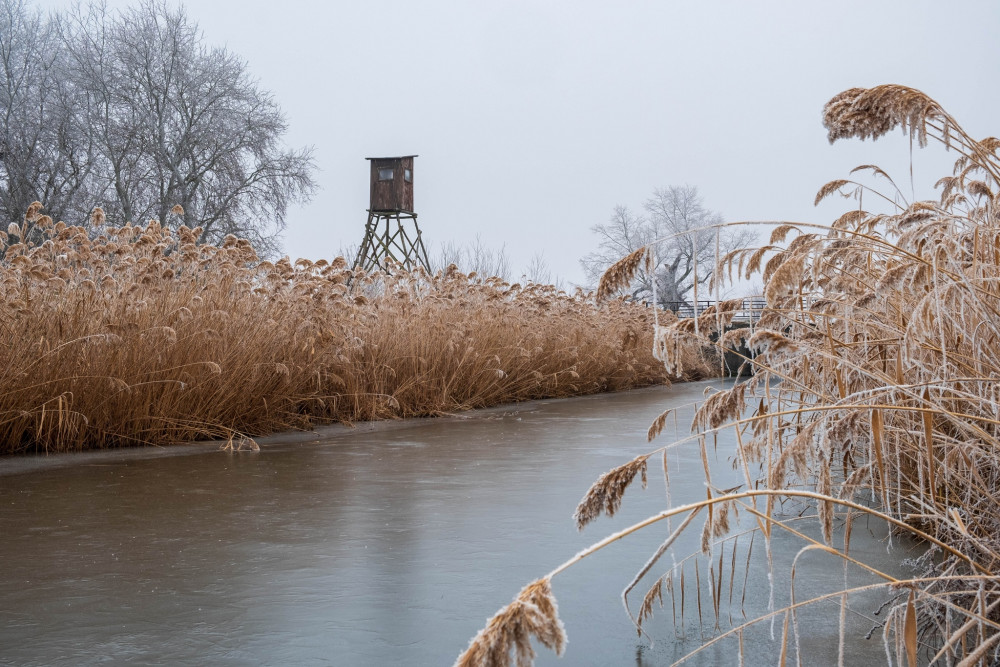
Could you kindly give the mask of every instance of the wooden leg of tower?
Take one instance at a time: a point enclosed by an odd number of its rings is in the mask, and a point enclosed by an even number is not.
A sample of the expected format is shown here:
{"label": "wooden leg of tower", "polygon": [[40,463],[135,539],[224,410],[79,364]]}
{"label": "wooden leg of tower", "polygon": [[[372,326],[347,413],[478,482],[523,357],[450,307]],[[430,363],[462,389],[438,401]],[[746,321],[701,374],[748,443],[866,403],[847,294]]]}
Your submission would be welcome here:
{"label": "wooden leg of tower", "polygon": [[374,213],[369,212],[369,216],[365,228],[365,234],[358,251],[353,267],[362,269],[368,271],[375,252],[375,238],[377,223],[377,219]]}
{"label": "wooden leg of tower", "polygon": [[372,258],[372,269],[384,270],[384,261],[388,252],[387,241],[389,227],[388,219],[380,216],[377,224],[384,222],[384,227],[378,234],[376,238],[377,242],[376,247],[376,251]]}
{"label": "wooden leg of tower", "polygon": [[429,274],[431,270],[426,250],[422,241],[422,235],[415,214],[413,220],[415,230],[416,240],[414,245],[415,249],[415,255],[417,262],[422,264],[425,269]]}
{"label": "wooden leg of tower", "polygon": [[[377,269],[384,271],[390,270],[387,260],[391,260],[408,271],[412,271],[418,266],[423,266],[426,271],[430,272],[430,264],[415,214],[385,213],[369,212],[369,217],[364,237],[355,262],[355,267],[360,267],[367,272]],[[413,224],[413,231],[407,232],[407,224],[411,220]]]}
{"label": "wooden leg of tower", "polygon": [[402,222],[400,220],[396,235],[396,246],[400,251],[402,259],[401,261],[404,268],[408,271],[412,270],[414,266],[413,257],[413,244],[410,239]]}
{"label": "wooden leg of tower", "polygon": [[396,262],[405,267],[407,260],[407,250],[405,242],[405,232],[398,216],[395,216],[391,219],[396,223],[391,233],[388,237],[387,248],[387,255]]}

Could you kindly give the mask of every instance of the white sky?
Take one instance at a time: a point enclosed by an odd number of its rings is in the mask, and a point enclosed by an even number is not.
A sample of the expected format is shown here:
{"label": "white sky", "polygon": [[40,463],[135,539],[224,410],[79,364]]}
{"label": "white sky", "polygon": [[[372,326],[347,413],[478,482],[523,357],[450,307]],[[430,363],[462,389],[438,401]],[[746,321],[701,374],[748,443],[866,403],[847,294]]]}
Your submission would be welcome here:
{"label": "white sky", "polygon": [[[899,132],[873,145],[853,140],[829,146],[821,120],[821,107],[833,95],[849,87],[897,83],[921,89],[939,101],[974,136],[1000,135],[1000,3],[993,1],[795,1],[671,2],[522,1],[462,2],[387,0],[328,2],[297,0],[191,0],[184,4],[211,44],[225,45],[248,60],[251,72],[276,96],[287,115],[289,146],[315,145],[320,189],[309,205],[290,210],[284,248],[291,257],[328,258],[361,240],[368,202],[368,156],[415,154],[415,204],[425,241],[432,247],[447,240],[506,247],[517,275],[539,251],[556,275],[571,283],[584,280],[578,259],[597,246],[589,227],[607,220],[615,203],[639,209],[655,187],[697,185],[707,205],[729,219],[830,221],[849,206],[840,200],[812,208],[818,187],[863,163],[879,163],[909,189],[908,142]],[[935,195],[930,186],[950,168],[952,157],[933,146],[915,154],[916,192],[921,199]],[[36,7],[61,8],[66,0],[36,0]]]}

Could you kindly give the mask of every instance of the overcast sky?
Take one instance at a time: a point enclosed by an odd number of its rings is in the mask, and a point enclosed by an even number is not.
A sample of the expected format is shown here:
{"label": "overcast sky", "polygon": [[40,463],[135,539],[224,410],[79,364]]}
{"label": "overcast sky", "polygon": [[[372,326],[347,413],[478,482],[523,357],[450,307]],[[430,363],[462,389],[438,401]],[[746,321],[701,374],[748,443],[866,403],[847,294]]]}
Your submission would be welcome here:
{"label": "overcast sky", "polygon": [[[899,133],[876,144],[853,141],[830,146],[821,123],[821,107],[833,95],[849,87],[896,83],[917,87],[938,100],[974,136],[1000,135],[1000,2],[985,1],[689,2],[495,2],[240,0],[192,0],[184,4],[211,44],[224,45],[244,57],[264,88],[272,90],[288,117],[290,146],[315,146],[319,189],[311,204],[291,210],[283,243],[289,256],[319,259],[361,242],[368,201],[368,156],[415,154],[415,207],[430,250],[445,241],[505,246],[517,274],[540,252],[553,272],[568,282],[583,282],[578,259],[597,245],[590,227],[606,221],[617,203],[639,209],[656,187],[697,185],[707,205],[731,220],[831,220],[849,205],[840,200],[812,208],[818,187],[862,163],[878,162],[909,189],[909,142]],[[935,146],[915,153],[916,196],[933,197],[932,185],[954,159]],[[36,7],[62,8],[65,0],[36,0]]]}

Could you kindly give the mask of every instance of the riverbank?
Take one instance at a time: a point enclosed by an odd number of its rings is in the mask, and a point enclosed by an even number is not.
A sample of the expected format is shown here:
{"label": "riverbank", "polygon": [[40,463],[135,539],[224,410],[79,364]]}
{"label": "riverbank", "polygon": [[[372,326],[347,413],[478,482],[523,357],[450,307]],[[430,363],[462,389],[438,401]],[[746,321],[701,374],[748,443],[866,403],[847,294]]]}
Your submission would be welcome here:
{"label": "riverbank", "polygon": [[[436,424],[463,423],[472,420],[500,420],[535,411],[541,406],[554,405],[569,401],[600,401],[606,399],[622,400],[625,396],[633,396],[642,402],[674,385],[652,385],[644,387],[613,392],[556,398],[544,398],[473,409],[459,413],[445,413],[428,420],[423,418],[385,419],[350,423],[336,423],[318,424],[307,430],[287,430],[253,438],[256,449],[229,447],[229,441],[224,439],[199,440],[169,445],[92,450],[77,452],[58,452],[0,456],[0,476],[42,472],[61,468],[117,465],[140,461],[220,453],[260,453],[292,446],[325,445],[332,441],[363,440],[370,437],[384,438],[395,432],[420,427],[426,422],[432,421]],[[732,382],[722,378],[703,382],[725,384]],[[702,386],[703,381],[695,381],[692,386]]]}
{"label": "riverbank", "polygon": [[[258,436],[320,424],[436,415],[525,400],[591,394],[659,384],[672,379],[652,356],[652,311],[623,301],[598,304],[590,294],[561,292],[550,286],[512,284],[450,270],[432,277],[422,272],[366,275],[353,273],[344,261],[260,261],[248,243],[231,237],[220,247],[196,244],[200,230],[169,230],[158,225],[90,230],[37,220],[45,237],[8,246],[0,268],[0,321],[13,344],[0,349],[0,454],[54,452],[169,444],[219,438],[239,444]],[[693,345],[683,380],[710,373]]]}

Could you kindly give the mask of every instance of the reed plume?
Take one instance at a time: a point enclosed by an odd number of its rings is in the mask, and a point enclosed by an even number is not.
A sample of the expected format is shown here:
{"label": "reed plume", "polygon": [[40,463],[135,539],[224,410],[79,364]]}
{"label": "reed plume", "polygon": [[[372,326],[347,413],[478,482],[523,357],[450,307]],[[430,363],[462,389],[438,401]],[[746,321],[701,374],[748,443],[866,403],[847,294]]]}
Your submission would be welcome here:
{"label": "reed plume", "polygon": [[626,489],[638,474],[641,478],[643,489],[647,484],[647,455],[642,455],[623,465],[606,472],[592,485],[578,505],[573,516],[579,530],[601,515],[602,510],[609,517],[613,516],[620,507]]}
{"label": "reed plume", "polygon": [[[544,578],[528,584],[511,603],[499,611],[470,643],[469,648],[456,660],[455,667],[508,667],[512,664],[522,667],[531,666],[536,655],[530,639],[535,638],[543,645],[561,655],[566,645],[566,634],[562,623],[558,616],[557,604],[548,579]],[[510,662],[513,653],[515,663]]]}

